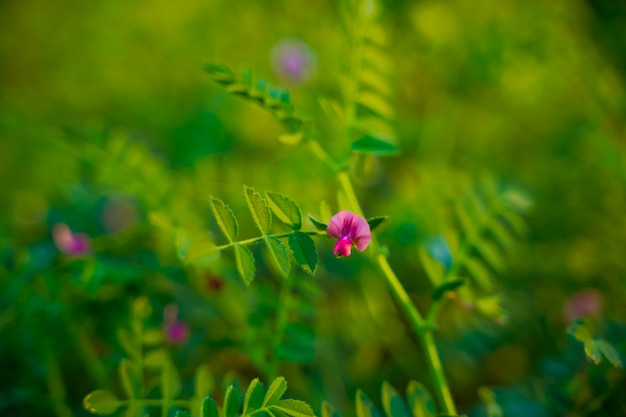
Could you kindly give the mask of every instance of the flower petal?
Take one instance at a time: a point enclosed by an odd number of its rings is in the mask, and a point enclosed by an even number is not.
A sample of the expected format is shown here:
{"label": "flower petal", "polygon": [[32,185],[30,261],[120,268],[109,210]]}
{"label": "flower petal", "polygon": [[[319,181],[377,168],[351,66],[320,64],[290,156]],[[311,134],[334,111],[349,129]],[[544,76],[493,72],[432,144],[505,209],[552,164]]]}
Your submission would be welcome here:
{"label": "flower petal", "polygon": [[347,257],[351,255],[352,242],[347,236],[343,236],[345,237],[340,238],[335,246],[334,250],[334,254],[337,256],[343,256]]}
{"label": "flower petal", "polygon": [[327,233],[334,238],[339,239],[343,236],[347,236],[343,232],[348,219],[356,215],[348,211],[343,210],[333,216],[330,221],[327,228]]}

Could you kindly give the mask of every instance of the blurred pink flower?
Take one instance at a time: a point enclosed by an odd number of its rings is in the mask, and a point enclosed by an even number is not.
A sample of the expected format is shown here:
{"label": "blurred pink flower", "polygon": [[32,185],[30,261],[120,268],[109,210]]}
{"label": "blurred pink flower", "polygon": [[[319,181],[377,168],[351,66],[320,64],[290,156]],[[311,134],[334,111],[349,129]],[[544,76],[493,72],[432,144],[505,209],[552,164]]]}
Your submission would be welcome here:
{"label": "blurred pink flower", "polygon": [[598,290],[591,288],[586,288],[570,296],[564,303],[564,318],[567,323],[571,323],[578,318],[581,318],[589,316],[598,316],[602,307],[602,295]]}
{"label": "blurred pink flower", "polygon": [[351,212],[343,210],[333,216],[330,221],[327,228],[327,233],[338,240],[333,252],[337,256],[350,256],[352,246],[356,246],[359,251],[365,251],[371,240],[371,233],[369,225],[365,219]]}
{"label": "blurred pink flower", "polygon": [[301,84],[307,81],[313,76],[316,71],[316,58],[314,54],[306,43],[300,40],[287,38],[279,41],[273,48],[271,57],[274,70],[280,77],[293,84]]}
{"label": "blurred pink flower", "polygon": [[76,257],[88,255],[91,251],[91,246],[89,237],[83,233],[73,233],[66,224],[61,223],[54,226],[52,232],[53,240],[60,251],[65,254]]}
{"label": "blurred pink flower", "polygon": [[190,331],[188,326],[185,322],[178,320],[178,306],[175,304],[169,304],[164,309],[164,327],[165,339],[168,344],[180,346],[185,344],[189,339],[190,335]]}

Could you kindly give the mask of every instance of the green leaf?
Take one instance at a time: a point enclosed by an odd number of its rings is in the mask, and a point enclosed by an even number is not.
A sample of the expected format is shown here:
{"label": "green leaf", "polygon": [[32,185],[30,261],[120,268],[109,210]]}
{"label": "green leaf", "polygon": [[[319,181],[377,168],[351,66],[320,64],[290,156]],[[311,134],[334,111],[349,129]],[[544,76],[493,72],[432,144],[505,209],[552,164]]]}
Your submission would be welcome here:
{"label": "green leaf", "polygon": [[512,187],[508,187],[504,192],[502,196],[503,199],[508,206],[517,211],[523,213],[527,212],[533,207],[534,203],[531,197],[525,192],[519,189]]}
{"label": "green leaf", "polygon": [[244,186],[244,196],[250,210],[255,223],[261,232],[261,233],[265,234],[269,233],[271,226],[271,214],[270,209],[265,199],[251,187]]}
{"label": "green leaf", "polygon": [[277,377],[272,383],[266,392],[265,397],[263,402],[263,406],[268,406],[273,405],[278,402],[287,389],[287,383],[284,377]]}
{"label": "green leaf", "polygon": [[523,237],[528,235],[528,228],[524,219],[521,215],[515,212],[509,210],[502,213],[502,216],[515,232],[519,236]]}
{"label": "green leaf", "polygon": [[260,408],[263,405],[264,389],[262,384],[257,377],[250,384],[247,389],[244,400],[243,411],[243,415],[245,415]]}
{"label": "green leaf", "polygon": [[235,417],[240,408],[241,402],[239,394],[234,385],[230,385],[227,389],[224,400],[223,411],[223,417]]}
{"label": "green leaf", "polygon": [[188,411],[184,410],[177,410],[175,416],[176,417],[192,417],[192,416]]}
{"label": "green leaf", "polygon": [[211,203],[213,212],[218,225],[229,242],[232,242],[236,240],[238,236],[238,223],[232,211],[223,201],[211,196]]}
{"label": "green leaf", "polygon": [[394,115],[394,111],[387,101],[377,93],[369,92],[366,91],[359,94],[356,101],[360,105],[365,107],[383,118],[387,119],[391,119]]}
{"label": "green leaf", "polygon": [[154,328],[150,329],[144,329],[142,336],[142,341],[145,346],[154,346],[161,345],[164,340],[164,334],[162,328]]}
{"label": "green leaf", "polygon": [[280,272],[283,277],[287,277],[289,275],[291,264],[287,248],[285,246],[282,242],[275,237],[270,235],[265,235],[264,240]]}
{"label": "green leaf", "polygon": [[219,412],[218,407],[216,403],[212,398],[207,396],[202,401],[200,408],[200,417],[219,417]]}
{"label": "green leaf", "polygon": [[356,411],[357,417],[379,417],[379,414],[375,407],[367,395],[362,392],[361,390],[357,390],[356,397]]}
{"label": "green leaf", "polygon": [[391,142],[385,141],[370,135],[366,135],[363,137],[353,142],[351,146],[352,151],[364,152],[376,155],[384,156],[397,154],[399,150],[397,146]]}
{"label": "green leaf", "polygon": [[480,242],[476,244],[476,247],[485,260],[497,271],[501,272],[504,268],[504,263],[500,253],[496,246],[491,242],[485,240],[481,240]]}
{"label": "green leaf", "polygon": [[309,219],[316,229],[320,231],[326,231],[327,229],[327,225],[315,219],[313,216],[309,215],[308,214]]}
{"label": "green leaf", "polygon": [[333,405],[326,401],[323,401],[321,411],[321,417],[341,417],[339,413],[336,410]]}
{"label": "green leaf", "polygon": [[486,267],[485,267],[481,261],[474,258],[470,258],[465,260],[465,266],[469,272],[478,284],[485,290],[489,292],[493,290],[493,285],[490,274]]}
{"label": "green leaf", "polygon": [[122,404],[112,392],[104,390],[96,390],[87,395],[83,400],[83,405],[86,410],[94,414],[105,415],[115,412],[119,407]]}
{"label": "green leaf", "polygon": [[252,253],[247,247],[237,244],[234,246],[237,269],[240,275],[246,284],[250,285],[250,284],[254,278],[255,272],[255,262],[254,257]]}
{"label": "green leaf", "polygon": [[618,368],[622,368],[623,364],[619,353],[609,342],[603,339],[600,339],[595,342],[598,348],[607,359],[614,367]]}
{"label": "green leaf", "polygon": [[150,351],[145,355],[143,363],[146,368],[153,369],[160,369],[165,363],[169,361],[169,354],[166,348],[159,348]]}
{"label": "green leaf", "polygon": [[142,383],[141,375],[139,371],[135,365],[128,359],[124,358],[120,362],[118,371],[120,376],[121,384],[128,398],[137,398],[140,394]]}
{"label": "green leaf", "polygon": [[290,399],[285,399],[277,402],[275,406],[272,407],[272,410],[277,409],[292,417],[310,417],[314,416],[312,408],[306,403],[302,401]]}
{"label": "green leaf", "polygon": [[315,273],[318,261],[317,249],[313,240],[308,234],[296,231],[289,235],[288,243],[297,262],[302,268],[306,272],[312,275]]}
{"label": "green leaf", "polygon": [[164,365],[161,370],[161,387],[162,395],[164,399],[170,399],[175,398],[179,395],[181,388],[181,382],[180,378],[176,369],[172,363],[168,361]]}
{"label": "green leaf", "polygon": [[499,294],[494,295],[487,296],[476,300],[475,305],[478,312],[485,317],[491,320],[498,322],[506,322],[508,319],[508,315],[507,311],[502,308],[501,301],[502,296]]}
{"label": "green leaf", "polygon": [[406,398],[414,417],[434,417],[436,412],[435,404],[431,395],[427,389],[421,383],[414,381],[410,381],[407,388]]}
{"label": "green leaf", "polygon": [[478,391],[479,396],[486,406],[488,417],[503,417],[504,415],[500,407],[496,401],[495,394],[490,390],[486,388],[482,387]]}
{"label": "green leaf", "polygon": [[505,249],[510,248],[513,244],[514,240],[512,236],[509,228],[501,221],[495,221],[490,223],[489,229],[493,235],[494,239]]}
{"label": "green leaf", "polygon": [[577,320],[569,326],[567,330],[568,334],[572,335],[577,340],[581,342],[585,343],[593,339],[593,335],[592,332],[585,323],[581,320]]}
{"label": "green leaf", "polygon": [[437,301],[441,299],[445,294],[445,293],[449,291],[453,291],[458,288],[465,284],[466,280],[462,279],[456,279],[444,283],[434,289],[432,293],[432,300]]}
{"label": "green leaf", "polygon": [[384,228],[388,222],[389,218],[389,216],[378,216],[370,218],[367,221],[369,225],[371,233],[373,233],[377,230],[379,231],[383,229],[385,229]]}
{"label": "green leaf", "polygon": [[302,217],[300,208],[294,201],[283,195],[275,192],[268,191],[266,194],[267,196],[267,200],[272,211],[283,223],[295,230],[299,230],[302,225]]}
{"label": "green leaf", "polygon": [[201,398],[212,393],[215,387],[215,382],[212,374],[208,365],[206,364],[202,364],[196,369],[194,381],[194,396]]}
{"label": "green leaf", "polygon": [[383,407],[388,417],[410,417],[407,407],[403,399],[393,387],[386,381],[384,381],[382,387],[382,401]]}
{"label": "green leaf", "polygon": [[595,340],[592,339],[585,342],[584,345],[585,352],[588,358],[592,360],[596,364],[600,364],[602,356],[601,351]]}
{"label": "green leaf", "polygon": [[386,96],[388,96],[391,92],[391,88],[387,80],[375,71],[366,69],[361,72],[361,84],[370,88]]}
{"label": "green leaf", "polygon": [[212,240],[207,237],[200,237],[191,240],[187,250],[186,257],[183,259],[185,263],[195,265],[205,265],[215,260],[220,254]]}
{"label": "green leaf", "polygon": [[215,63],[207,63],[204,68],[210,75],[215,81],[221,84],[226,85],[230,84],[234,82],[236,78],[234,74],[231,69],[224,65],[219,64]]}
{"label": "green leaf", "polygon": [[454,210],[457,218],[459,222],[460,226],[464,233],[468,236],[474,236],[477,230],[468,212],[466,207],[460,202],[459,202],[454,205]]}
{"label": "green leaf", "polygon": [[140,356],[140,352],[139,350],[133,341],[129,332],[123,329],[117,329],[117,337],[119,342],[121,346],[127,354],[129,356],[133,358]]}

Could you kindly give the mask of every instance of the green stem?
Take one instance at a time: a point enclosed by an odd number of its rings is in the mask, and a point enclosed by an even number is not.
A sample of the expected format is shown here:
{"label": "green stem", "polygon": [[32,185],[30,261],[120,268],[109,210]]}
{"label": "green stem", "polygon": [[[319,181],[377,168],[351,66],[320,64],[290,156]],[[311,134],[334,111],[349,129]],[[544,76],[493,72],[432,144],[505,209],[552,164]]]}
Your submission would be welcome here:
{"label": "green stem", "polygon": [[[424,319],[413,303],[399,279],[389,264],[384,254],[380,252],[380,247],[375,236],[372,236],[371,245],[372,256],[383,274],[395,299],[408,318],[414,331],[419,338],[423,346],[432,380],[441,406],[444,412],[451,415],[456,415],[456,410],[436,346],[431,322]],[[363,217],[363,213],[357,197],[347,172],[339,172],[338,180],[352,210],[357,214]]]}
{"label": "green stem", "polygon": [[425,351],[431,377],[437,391],[437,395],[440,403],[443,407],[443,409],[446,414],[455,415],[457,414],[454,402],[446,379],[444,371],[435,342],[433,329],[427,328],[421,335],[421,341]]}
{"label": "green stem", "polygon": [[71,417],[72,415],[71,411],[66,402],[66,391],[58,361],[50,347],[46,347],[43,353],[46,366],[46,380],[50,397],[52,403],[52,407],[58,417]]}
{"label": "green stem", "polygon": [[[240,241],[234,242],[229,243],[224,245],[218,246],[214,249],[219,250],[223,250],[236,245],[247,245],[259,242],[265,239],[265,236],[260,236],[258,237],[252,238]],[[319,236],[325,236],[327,232],[323,231],[308,231],[304,232],[300,232],[312,236],[318,235]],[[286,238],[290,236],[293,232],[286,232],[288,233],[276,234],[272,235],[273,237],[278,238]]]}
{"label": "green stem", "polygon": [[288,315],[292,300],[292,279],[288,277],[280,280],[281,284],[281,292],[279,298],[279,304],[276,318],[276,322],[274,332],[274,336],[271,355],[272,361],[269,365],[268,378],[270,380],[274,380],[278,375],[280,363],[279,359],[277,357],[278,350],[283,340],[284,333],[288,323]]}
{"label": "green stem", "polygon": [[171,406],[189,407],[192,401],[182,400],[175,400],[155,399],[151,400],[147,399],[132,399],[130,400],[125,400],[119,401],[120,406],[128,406],[132,404],[137,404],[144,407],[157,407],[162,406],[166,402]]}
{"label": "green stem", "polygon": [[310,148],[314,155],[316,155],[322,162],[326,164],[333,173],[337,172],[339,170],[338,166],[335,162],[316,140],[309,140],[308,143]]}

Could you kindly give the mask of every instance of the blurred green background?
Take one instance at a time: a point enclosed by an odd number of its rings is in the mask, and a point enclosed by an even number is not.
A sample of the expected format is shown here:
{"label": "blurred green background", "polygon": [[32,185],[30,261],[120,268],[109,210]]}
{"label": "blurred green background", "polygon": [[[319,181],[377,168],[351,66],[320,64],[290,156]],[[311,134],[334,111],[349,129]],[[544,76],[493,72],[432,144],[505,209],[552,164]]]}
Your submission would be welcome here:
{"label": "blurred green background", "polygon": [[[207,207],[210,194],[225,200],[238,215],[243,237],[256,236],[240,191],[243,184],[281,192],[299,203],[305,213],[318,214],[321,198],[335,204],[337,189],[332,175],[301,147],[280,144],[280,125],[258,107],[227,94],[202,71],[206,61],[224,61],[236,69],[251,67],[274,85],[285,84],[271,66],[271,48],[284,37],[306,41],[318,60],[314,77],[291,91],[300,112],[322,119],[318,98],[338,97],[346,49],[335,1],[190,1],[0,1],[0,235],[2,250],[0,277],[0,413],[8,415],[49,415],[64,402],[74,415],[88,415],[81,407],[82,396],[97,388],[117,389],[116,364],[124,356],[114,333],[129,322],[131,298],[147,295],[154,309],[151,326],[160,326],[162,306],[175,301],[192,329],[190,343],[171,352],[187,381],[200,364],[209,363],[216,380],[235,378],[245,385],[254,376],[268,378],[259,346],[273,337],[272,314],[256,322],[278,293],[270,267],[262,265],[252,289],[246,289],[233,271],[231,254],[225,254],[215,267],[189,268],[177,261],[170,236],[153,230],[150,213],[161,211],[176,223],[221,238]],[[453,0],[449,1],[383,1],[380,22],[388,31],[399,156],[379,159],[367,177],[352,171],[367,215],[390,215],[392,220],[380,239],[389,246],[390,261],[420,307],[427,305],[431,289],[416,252],[431,236],[457,227],[449,206],[487,177],[520,187],[533,200],[526,231],[507,255],[507,268],[497,275],[496,289],[511,317],[506,325],[471,318],[458,306],[448,305],[440,324],[441,352],[459,408],[473,415],[485,415],[476,394],[479,386],[501,387],[502,402],[510,401],[508,415],[617,415],[623,411],[623,372],[606,367],[592,370],[567,333],[566,309],[575,294],[594,288],[600,302],[590,312],[605,338],[615,337],[620,352],[625,352],[623,328],[626,267],[626,3],[606,0],[584,1]],[[316,411],[324,398],[347,412],[358,387],[376,399],[383,379],[404,390],[408,379],[429,380],[416,343],[370,264],[363,259],[335,260],[328,241],[320,241],[321,266],[315,279],[299,274],[311,312],[290,314],[307,322],[316,335],[313,354],[276,365],[290,383],[292,396],[311,402]],[[95,257],[67,262],[53,246],[50,229],[59,221],[94,238]],[[107,201],[131,201],[132,225],[119,230],[106,226]],[[336,154],[340,148],[322,124],[319,141]],[[213,276],[221,283],[218,290],[205,283]],[[587,407],[592,398],[601,398],[598,407]],[[117,167],[123,157],[129,170]]]}

